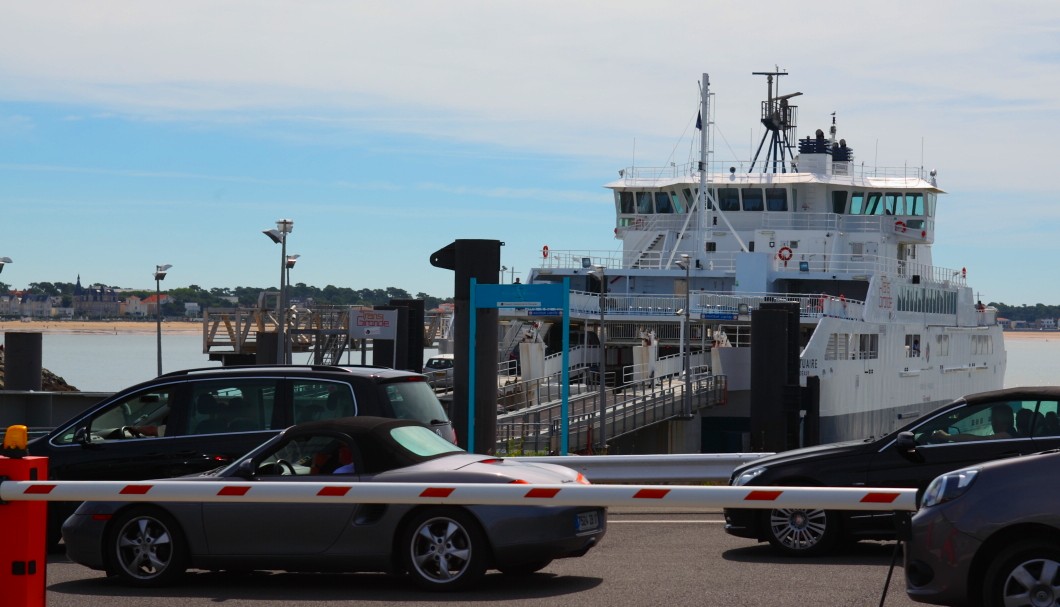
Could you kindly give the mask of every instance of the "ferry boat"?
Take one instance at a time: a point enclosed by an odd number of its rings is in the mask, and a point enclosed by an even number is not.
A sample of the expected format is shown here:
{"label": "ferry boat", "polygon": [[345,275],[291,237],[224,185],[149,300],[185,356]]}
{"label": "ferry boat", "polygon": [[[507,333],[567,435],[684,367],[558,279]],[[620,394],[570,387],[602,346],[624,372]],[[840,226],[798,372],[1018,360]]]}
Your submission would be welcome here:
{"label": "ferry boat", "polygon": [[797,306],[798,421],[799,443],[835,441],[881,435],[963,394],[1002,388],[1006,362],[1002,331],[994,310],[978,303],[967,283],[967,269],[935,267],[932,256],[940,189],[934,169],[869,167],[855,158],[854,148],[838,136],[834,115],[827,135],[821,130],[797,140],[797,93],[779,94],[783,71],[754,73],[767,77],[768,95],[761,104],[762,140],[750,164],[713,161],[710,146],[710,95],[708,74],[702,76],[698,125],[701,152],[698,162],[662,168],[626,167],[606,187],[614,192],[614,237],[622,243],[619,252],[542,249],[539,266],[530,271],[529,283],[571,282],[572,308],[588,326],[594,315],[593,301],[603,302],[608,369],[633,363],[632,350],[647,335],[653,335],[662,349],[686,349],[728,380],[728,405],[702,411],[703,451],[737,451],[758,447],[748,420],[755,416],[755,390],[762,377],[752,373],[754,349],[774,347],[768,339],[756,339],[751,330],[756,312],[777,301]]}

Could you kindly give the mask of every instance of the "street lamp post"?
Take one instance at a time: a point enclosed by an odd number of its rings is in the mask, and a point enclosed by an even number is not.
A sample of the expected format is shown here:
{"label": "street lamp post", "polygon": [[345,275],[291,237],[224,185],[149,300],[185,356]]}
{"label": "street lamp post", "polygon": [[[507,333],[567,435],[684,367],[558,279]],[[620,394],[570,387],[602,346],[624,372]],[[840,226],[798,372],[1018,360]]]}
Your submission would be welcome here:
{"label": "street lamp post", "polygon": [[0,272],[2,272],[4,265],[9,263],[13,263],[12,259],[9,257],[4,256],[6,257],[0,257]]}
{"label": "street lamp post", "polygon": [[680,347],[681,351],[683,375],[684,375],[683,410],[685,417],[691,417],[691,393],[689,349],[686,343],[690,336],[690,293],[691,289],[690,278],[690,255],[681,253],[681,261],[677,264],[685,270],[685,303],[682,322],[681,341]]}
{"label": "street lamp post", "polygon": [[[295,265],[300,256],[299,254],[286,255],[286,261],[285,265],[286,269],[286,283],[285,290],[289,288],[291,284],[290,271]],[[293,353],[293,339],[291,339],[290,334],[284,344],[285,350],[285,361],[289,363],[291,362]],[[285,296],[285,301],[290,299]]]}
{"label": "street lamp post", "polygon": [[599,307],[600,316],[599,321],[600,330],[599,337],[599,408],[600,427],[599,436],[599,443],[602,449],[606,449],[606,439],[607,435],[606,426],[606,383],[605,379],[606,359],[606,340],[604,323],[605,319],[606,297],[607,284],[604,265],[596,265],[592,272],[600,280]]}
{"label": "street lamp post", "polygon": [[154,273],[154,278],[156,282],[156,312],[157,360],[157,374],[162,376],[162,338],[161,321],[162,317],[161,310],[160,283],[165,277],[168,270],[173,266],[170,264],[156,265],[156,270]]}
{"label": "street lamp post", "polygon": [[276,228],[262,231],[275,243],[281,244],[280,289],[278,311],[277,354],[277,362],[281,364],[288,364],[285,330],[286,318],[286,275],[288,268],[288,259],[286,251],[286,236],[293,231],[293,220],[287,219],[276,220]]}

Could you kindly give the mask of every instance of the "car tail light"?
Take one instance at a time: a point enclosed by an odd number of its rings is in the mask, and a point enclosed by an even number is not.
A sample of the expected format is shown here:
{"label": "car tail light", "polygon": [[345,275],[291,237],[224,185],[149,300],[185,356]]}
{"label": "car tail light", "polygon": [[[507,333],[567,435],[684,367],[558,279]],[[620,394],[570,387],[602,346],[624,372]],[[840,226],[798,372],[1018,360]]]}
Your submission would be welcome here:
{"label": "car tail light", "polygon": [[516,479],[509,481],[508,485],[509,484],[531,484],[530,482],[522,479]]}
{"label": "car tail light", "polygon": [[478,463],[485,464],[499,464],[503,462],[503,459],[497,458],[490,458],[492,459],[487,459],[479,461]]}
{"label": "car tail light", "polygon": [[591,483],[582,473],[578,473],[576,478],[576,482],[580,484],[589,485],[591,485]]}
{"label": "car tail light", "polygon": [[97,521],[107,521],[112,518],[112,514],[93,514],[91,517],[92,520]]}

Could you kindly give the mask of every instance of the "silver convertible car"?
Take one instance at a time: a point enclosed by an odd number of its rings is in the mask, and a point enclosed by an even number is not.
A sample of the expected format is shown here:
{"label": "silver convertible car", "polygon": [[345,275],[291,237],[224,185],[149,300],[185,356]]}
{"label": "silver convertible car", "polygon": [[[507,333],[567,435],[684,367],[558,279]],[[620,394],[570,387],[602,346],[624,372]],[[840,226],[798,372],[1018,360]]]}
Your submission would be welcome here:
{"label": "silver convertible car", "polygon": [[[470,587],[491,567],[512,575],[528,574],[546,567],[553,559],[582,556],[600,541],[606,531],[606,509],[598,507],[538,506],[437,506],[361,504],[86,502],[63,524],[63,536],[70,559],[115,576],[129,584],[146,588],[178,581],[188,568],[221,570],[352,571],[405,572],[422,589],[453,590]],[[464,452],[416,421],[359,417],[309,422],[291,427],[229,466],[197,476],[174,479],[183,482],[235,479],[264,483],[343,481],[460,483],[588,483],[579,473],[561,466],[523,463]]]}

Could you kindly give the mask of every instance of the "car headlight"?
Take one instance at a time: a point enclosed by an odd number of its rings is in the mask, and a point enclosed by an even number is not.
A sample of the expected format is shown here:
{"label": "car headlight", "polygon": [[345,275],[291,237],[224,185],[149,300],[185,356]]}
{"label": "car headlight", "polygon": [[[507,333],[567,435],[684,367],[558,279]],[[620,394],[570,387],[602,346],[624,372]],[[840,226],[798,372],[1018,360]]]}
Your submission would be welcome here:
{"label": "car headlight", "polygon": [[932,507],[955,499],[961,496],[970,488],[978,474],[979,469],[967,469],[952,472],[938,476],[928,486],[924,494],[921,506],[925,508]]}
{"label": "car headlight", "polygon": [[763,466],[759,466],[750,469],[742,473],[733,480],[732,485],[735,486],[740,486],[745,485],[766,471],[768,469]]}

